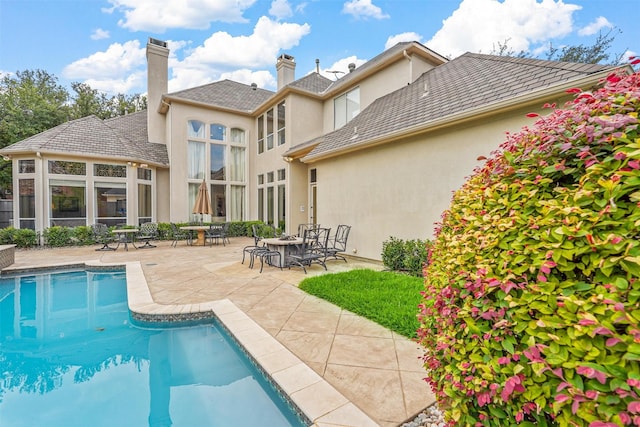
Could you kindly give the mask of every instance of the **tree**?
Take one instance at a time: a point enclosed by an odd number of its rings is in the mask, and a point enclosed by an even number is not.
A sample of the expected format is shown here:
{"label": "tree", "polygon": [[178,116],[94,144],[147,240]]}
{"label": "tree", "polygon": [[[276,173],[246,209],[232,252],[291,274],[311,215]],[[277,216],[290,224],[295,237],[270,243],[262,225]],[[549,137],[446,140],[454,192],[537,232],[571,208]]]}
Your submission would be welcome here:
{"label": "tree", "polygon": [[147,100],[145,96],[138,94],[129,95],[123,94],[118,94],[110,97],[84,83],[73,82],[71,87],[76,94],[72,101],[72,118],[76,119],[91,115],[95,115],[102,119],[107,119],[143,110],[147,108]]}
{"label": "tree", "polygon": [[[4,147],[61,124],[68,119],[70,112],[68,104],[69,97],[66,89],[59,84],[56,77],[42,70],[27,70],[11,75],[4,75],[0,80],[0,147]],[[12,170],[10,162],[1,162],[0,167],[0,195],[4,195],[11,187],[12,179]]]}
{"label": "tree", "polygon": [[586,45],[582,44],[575,46],[565,46],[561,48],[554,48],[550,43],[549,48],[546,54],[547,59],[566,62],[585,63],[602,63],[615,65],[620,63],[624,54],[613,54],[613,59],[611,61],[612,55],[608,52],[615,38],[614,29],[610,29],[605,33],[600,32],[592,45]]}

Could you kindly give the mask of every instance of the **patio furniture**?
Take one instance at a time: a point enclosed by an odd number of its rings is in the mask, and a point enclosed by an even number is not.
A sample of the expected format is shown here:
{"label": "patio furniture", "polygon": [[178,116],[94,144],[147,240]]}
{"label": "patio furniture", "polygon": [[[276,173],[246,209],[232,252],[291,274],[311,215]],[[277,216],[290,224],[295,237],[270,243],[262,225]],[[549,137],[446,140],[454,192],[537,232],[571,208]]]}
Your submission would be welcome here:
{"label": "patio furniture", "polygon": [[144,245],[138,247],[138,249],[154,248],[157,247],[150,242],[158,239],[158,224],[154,222],[148,222],[141,225],[138,232],[136,236],[136,240],[140,242],[144,242]]}
{"label": "patio furniture", "polygon": [[[256,254],[261,260],[261,272],[263,265],[263,261],[266,260],[267,264],[280,268],[284,267],[288,267],[291,259],[291,254],[298,254],[298,248],[302,243],[304,239],[294,236],[284,236],[280,237],[263,239],[262,242],[266,245],[267,249]],[[277,263],[274,262],[277,258]]]}
{"label": "patio furniture", "polygon": [[217,246],[221,239],[224,247],[225,245],[225,241],[224,224],[211,224],[208,230],[205,231],[205,241],[209,239],[210,246],[213,246],[214,240]]}
{"label": "patio furniture", "polygon": [[187,244],[190,245],[192,244],[192,235],[190,231],[186,231],[179,229],[175,223],[170,223],[171,230],[173,235],[173,240],[171,246],[176,247],[179,240],[186,240]]}
{"label": "patio furniture", "polygon": [[320,227],[320,224],[306,223],[307,224],[303,223],[298,225],[298,227],[297,236],[301,238],[304,236],[304,231],[306,230]]}
{"label": "patio furniture", "polygon": [[131,244],[137,249],[135,245],[135,237],[139,230],[136,228],[117,228],[111,231],[117,235],[117,244],[116,249],[119,248],[120,244],[124,244],[125,251],[128,251],[128,244]]}
{"label": "patio furniture", "polygon": [[205,232],[211,228],[207,225],[191,225],[187,226],[183,226],[179,227],[181,230],[190,231],[195,231],[197,232],[197,236],[195,244],[204,246],[206,243]]}
{"label": "patio furniture", "polygon": [[110,243],[114,243],[116,241],[116,237],[110,232],[107,225],[102,223],[96,223],[91,226],[92,231],[94,239],[96,242],[103,245],[101,248],[96,249],[96,251],[114,251],[117,249],[109,246]]}
{"label": "patio furniture", "polygon": [[336,233],[333,240],[326,249],[327,259],[331,258],[336,260],[341,259],[347,262],[347,260],[344,256],[339,254],[346,252],[347,244],[348,237],[350,232],[351,226],[342,224],[337,227]]}
{"label": "patio furniture", "polygon": [[315,263],[323,266],[326,271],[327,269],[325,261],[326,257],[326,251],[330,230],[330,228],[323,228],[319,227],[305,230],[302,243],[299,254],[294,254],[290,255],[291,263],[288,265],[290,269],[292,265],[296,265],[302,267],[305,273],[307,273],[306,268]]}

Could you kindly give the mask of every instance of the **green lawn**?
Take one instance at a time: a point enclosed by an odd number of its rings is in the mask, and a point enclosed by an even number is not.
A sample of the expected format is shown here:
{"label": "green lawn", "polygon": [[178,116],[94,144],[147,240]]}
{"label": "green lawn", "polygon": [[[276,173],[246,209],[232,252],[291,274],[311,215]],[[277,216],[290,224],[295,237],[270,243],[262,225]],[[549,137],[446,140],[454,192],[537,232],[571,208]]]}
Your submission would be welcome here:
{"label": "green lawn", "polygon": [[410,276],[392,272],[381,272],[363,269],[359,269],[346,272],[333,274],[326,274],[305,279],[301,283],[299,287],[306,292],[321,298],[345,309],[369,319],[406,337],[414,338],[419,324],[416,317],[421,299],[420,293],[423,289],[423,278]]}

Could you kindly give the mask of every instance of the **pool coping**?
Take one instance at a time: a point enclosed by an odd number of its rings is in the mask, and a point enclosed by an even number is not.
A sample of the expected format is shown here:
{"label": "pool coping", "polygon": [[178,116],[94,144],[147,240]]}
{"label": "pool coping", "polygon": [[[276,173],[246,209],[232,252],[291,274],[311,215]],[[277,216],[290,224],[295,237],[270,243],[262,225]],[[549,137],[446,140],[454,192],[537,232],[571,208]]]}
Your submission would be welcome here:
{"label": "pool coping", "polygon": [[182,322],[202,320],[212,318],[218,321],[265,376],[290,402],[303,418],[309,421],[310,426],[321,427],[337,426],[346,427],[360,427],[379,426],[373,420],[323,378],[272,336],[231,301],[225,299],[193,304],[175,304],[169,305],[159,304],[154,301],[150,291],[140,262],[104,263],[97,261],[86,261],[82,263],[63,263],[34,268],[4,268],[2,274],[48,269],[79,268],[83,267],[99,269],[119,268],[126,267],[128,306],[133,319],[139,322]]}

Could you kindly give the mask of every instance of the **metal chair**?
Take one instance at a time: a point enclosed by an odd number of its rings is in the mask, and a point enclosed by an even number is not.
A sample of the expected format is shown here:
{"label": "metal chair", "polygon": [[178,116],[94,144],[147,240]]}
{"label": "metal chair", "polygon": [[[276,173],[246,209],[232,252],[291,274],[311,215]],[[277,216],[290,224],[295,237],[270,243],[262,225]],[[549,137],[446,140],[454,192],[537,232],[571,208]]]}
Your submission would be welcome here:
{"label": "metal chair", "polygon": [[345,253],[347,246],[347,242],[351,227],[347,225],[338,225],[333,241],[326,249],[327,259],[331,258],[336,260],[341,259],[347,262],[347,259],[339,253]]}
{"label": "metal chair", "polygon": [[192,245],[192,235],[189,231],[181,230],[178,227],[175,223],[170,223],[171,231],[172,231],[173,239],[171,246],[176,247],[179,240],[186,240],[188,245]]}
{"label": "metal chair", "polygon": [[136,236],[136,240],[140,242],[144,242],[144,245],[138,247],[138,249],[154,248],[157,247],[150,242],[158,239],[158,235],[157,231],[158,227],[157,223],[152,222],[148,222],[141,225],[138,232]]}
{"label": "metal chair", "polygon": [[207,239],[209,240],[211,246],[213,246],[214,239],[217,245],[221,239],[224,247],[225,245],[224,224],[211,224],[209,228],[205,233],[205,244]]}
{"label": "metal chair", "polygon": [[96,223],[91,226],[92,231],[95,242],[104,245],[100,248],[96,249],[96,251],[114,251],[117,250],[108,244],[116,242],[116,238],[109,230],[108,225],[101,223]]}
{"label": "metal chair", "polygon": [[310,229],[319,228],[321,224],[306,223],[308,224],[303,223],[298,225],[298,229],[297,234],[298,237],[303,237],[304,235],[304,231]]}
{"label": "metal chair", "polygon": [[303,240],[299,254],[290,255],[291,261],[289,268],[293,265],[296,265],[302,267],[305,273],[307,273],[306,268],[315,263],[323,266],[326,271],[327,269],[325,261],[327,254],[326,250],[330,232],[330,228],[318,228],[308,229],[304,231]]}
{"label": "metal chair", "polygon": [[258,232],[257,225],[253,223],[252,228],[252,233],[254,240],[254,245],[245,246],[243,249],[243,253],[242,264],[244,263],[245,257],[249,253],[250,259],[249,267],[253,267],[253,255],[254,251],[263,250],[267,247],[263,244],[259,244],[262,239]]}

